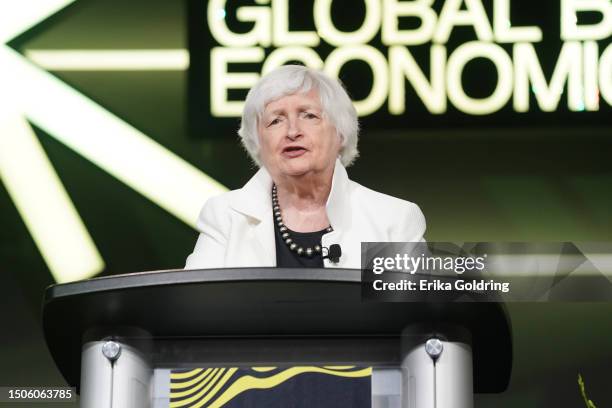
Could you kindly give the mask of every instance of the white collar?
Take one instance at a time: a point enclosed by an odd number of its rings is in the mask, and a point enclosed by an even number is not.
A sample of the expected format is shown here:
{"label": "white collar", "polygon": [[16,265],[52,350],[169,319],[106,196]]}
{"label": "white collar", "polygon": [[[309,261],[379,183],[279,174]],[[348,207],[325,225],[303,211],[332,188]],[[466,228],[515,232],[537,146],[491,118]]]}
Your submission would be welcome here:
{"label": "white collar", "polygon": [[[230,202],[231,207],[237,211],[255,219],[260,222],[267,217],[271,219],[272,215],[271,192],[273,180],[267,170],[262,167],[237,193]],[[349,225],[350,221],[349,196],[349,179],[346,170],[338,158],[335,164],[331,190],[326,205],[327,214],[331,225],[337,230],[345,230]]]}

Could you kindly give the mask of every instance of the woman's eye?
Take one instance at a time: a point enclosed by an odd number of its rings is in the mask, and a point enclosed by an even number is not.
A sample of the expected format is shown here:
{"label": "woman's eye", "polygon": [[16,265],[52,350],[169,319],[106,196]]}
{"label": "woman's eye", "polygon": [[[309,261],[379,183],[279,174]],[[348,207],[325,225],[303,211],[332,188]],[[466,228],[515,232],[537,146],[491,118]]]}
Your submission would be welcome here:
{"label": "woman's eye", "polygon": [[274,119],[270,122],[269,122],[268,126],[271,126],[279,123],[280,122],[279,118],[276,118]]}
{"label": "woman's eye", "polygon": [[303,115],[308,119],[313,119],[317,118],[317,115],[314,114],[309,112],[307,112]]}

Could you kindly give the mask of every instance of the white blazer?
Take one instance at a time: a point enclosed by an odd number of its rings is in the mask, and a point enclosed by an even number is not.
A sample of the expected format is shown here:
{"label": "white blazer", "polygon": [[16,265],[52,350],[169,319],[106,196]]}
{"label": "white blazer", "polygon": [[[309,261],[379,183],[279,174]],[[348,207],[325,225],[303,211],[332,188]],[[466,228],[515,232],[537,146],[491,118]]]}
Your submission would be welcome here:
{"label": "white blazer", "polygon": [[[262,167],[243,188],[225,193],[207,200],[199,216],[197,226],[200,233],[193,252],[187,259],[185,269],[236,267],[276,267],[275,235],[271,200],[272,178]],[[351,268],[359,269],[361,265],[361,242],[422,242],[426,226],[425,218],[416,204],[368,189],[350,180],[343,165],[337,159],[334,171],[331,191],[326,205],[328,218],[334,230],[322,236],[322,247],[328,247],[332,244],[340,244],[343,253],[338,263],[332,263],[329,259],[324,260],[324,267]]]}

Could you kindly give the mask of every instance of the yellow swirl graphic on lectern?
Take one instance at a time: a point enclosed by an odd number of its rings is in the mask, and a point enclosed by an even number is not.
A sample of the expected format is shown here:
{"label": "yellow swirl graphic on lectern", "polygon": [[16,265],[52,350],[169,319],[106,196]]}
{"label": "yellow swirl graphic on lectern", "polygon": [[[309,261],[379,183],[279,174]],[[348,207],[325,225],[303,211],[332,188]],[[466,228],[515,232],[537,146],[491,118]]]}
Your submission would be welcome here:
{"label": "yellow swirl graphic on lectern", "polygon": [[170,379],[170,408],[219,408],[240,394],[249,390],[273,388],[292,378],[305,373],[316,373],[341,377],[355,378],[371,376],[371,368],[348,366],[326,366],[322,367],[308,366],[300,366],[285,368],[270,367],[234,368],[204,368],[186,371],[182,370],[175,370],[171,372]]}

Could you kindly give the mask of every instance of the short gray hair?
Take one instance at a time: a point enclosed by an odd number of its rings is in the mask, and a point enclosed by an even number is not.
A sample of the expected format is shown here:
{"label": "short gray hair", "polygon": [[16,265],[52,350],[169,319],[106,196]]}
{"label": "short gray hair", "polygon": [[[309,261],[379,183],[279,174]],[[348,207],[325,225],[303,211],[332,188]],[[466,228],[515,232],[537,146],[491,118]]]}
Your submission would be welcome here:
{"label": "short gray hair", "polygon": [[267,104],[284,96],[300,93],[306,93],[314,89],[318,91],[324,116],[332,123],[341,139],[340,160],[345,167],[351,165],[358,156],[357,145],[358,141],[359,125],[356,111],[348,95],[340,81],[332,78],[320,71],[300,65],[284,65],[263,76],[249,92],[246,99],[241,120],[241,126],[238,132],[244,147],[257,165],[261,166],[259,151],[259,143],[257,126]]}

